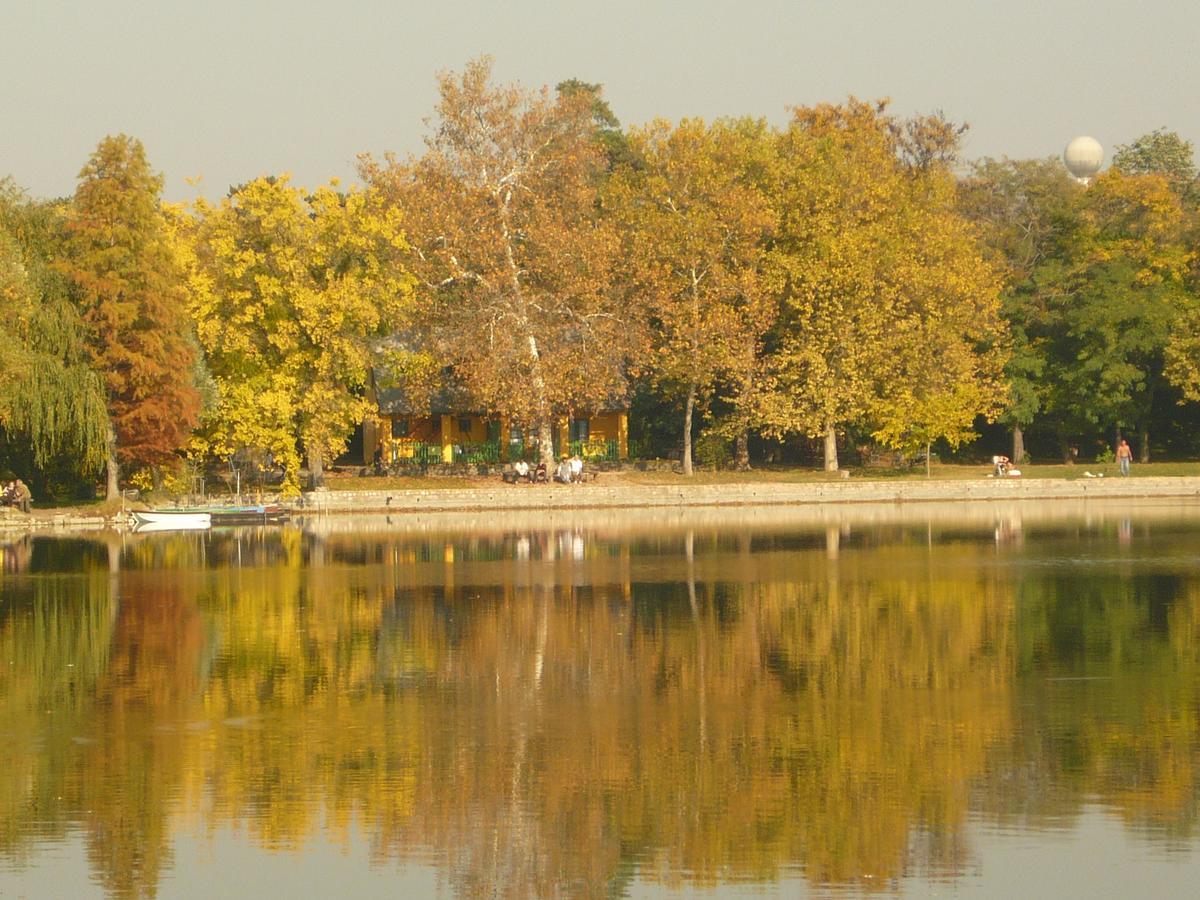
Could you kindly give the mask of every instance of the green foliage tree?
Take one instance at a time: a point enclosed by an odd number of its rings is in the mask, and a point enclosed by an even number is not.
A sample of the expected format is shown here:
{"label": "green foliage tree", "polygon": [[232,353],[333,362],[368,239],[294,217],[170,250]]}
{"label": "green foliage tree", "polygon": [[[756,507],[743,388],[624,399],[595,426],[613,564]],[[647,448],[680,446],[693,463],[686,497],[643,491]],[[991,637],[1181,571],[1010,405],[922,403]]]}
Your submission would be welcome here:
{"label": "green foliage tree", "polygon": [[1177,192],[1184,193],[1194,190],[1197,176],[1193,143],[1185,140],[1175,132],[1160,128],[1138,138],[1129,145],[1118,145],[1111,166],[1126,175],[1156,174],[1165,177]]}
{"label": "green foliage tree", "polygon": [[81,320],[68,298],[66,284],[51,263],[58,250],[63,214],[62,204],[32,203],[9,181],[0,181],[0,441],[8,455],[8,463],[44,489],[52,488],[46,482],[47,469],[61,468],[73,479],[97,473],[103,463],[108,418],[102,380],[91,368]]}
{"label": "green foliage tree", "polygon": [[1025,458],[1024,432],[1052,402],[1051,394],[1061,386],[1050,376],[1063,333],[1062,306],[1054,302],[1064,260],[1066,242],[1077,226],[1079,189],[1057,157],[1040,160],[980,160],[972,165],[970,173],[959,185],[959,206],[965,216],[979,226],[988,260],[1003,276],[1002,314],[1008,325],[1011,350],[1005,370],[1008,392],[1000,418],[1012,428],[1012,460],[1019,462]]}
{"label": "green foliage tree", "polygon": [[1149,462],[1149,421],[1154,403],[1164,387],[1165,356],[1170,343],[1180,348],[1196,315],[1196,298],[1187,281],[1196,256],[1187,238],[1187,216],[1179,198],[1163,175],[1127,175],[1112,169],[1094,182],[1081,198],[1079,226],[1069,237],[1065,262],[1053,290],[1063,327],[1056,369],[1051,375],[1060,387],[1054,409],[1066,417],[1102,425],[1136,428],[1140,438],[1140,459]]}
{"label": "green foliage tree", "polygon": [[556,91],[559,96],[569,100],[582,96],[590,102],[595,141],[600,144],[607,159],[609,168],[632,162],[632,155],[627,137],[621,129],[620,122],[603,96],[602,84],[585,82],[574,77],[559,83],[556,87]]}
{"label": "green foliage tree", "polygon": [[183,272],[172,244],[160,200],[163,178],[151,171],[141,142],[124,134],[102,140],[82,170],[67,224],[67,259],[62,263],[84,318],[94,367],[104,375],[111,428],[106,458],[108,498],[117,496],[119,467],[158,466],[172,459],[185,444],[200,415],[200,395],[193,381],[196,352],[189,333]]}

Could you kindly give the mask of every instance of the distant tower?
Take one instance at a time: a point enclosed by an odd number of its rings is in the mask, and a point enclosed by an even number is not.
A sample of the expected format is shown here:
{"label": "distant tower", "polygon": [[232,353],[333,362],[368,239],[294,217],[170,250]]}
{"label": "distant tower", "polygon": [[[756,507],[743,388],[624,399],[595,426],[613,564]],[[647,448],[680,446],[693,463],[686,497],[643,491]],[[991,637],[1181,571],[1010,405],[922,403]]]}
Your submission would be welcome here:
{"label": "distant tower", "polygon": [[1079,136],[1069,142],[1064,151],[1063,156],[1064,162],[1070,174],[1076,179],[1086,185],[1099,170],[1104,160],[1104,152],[1100,143],[1093,138],[1086,136]]}

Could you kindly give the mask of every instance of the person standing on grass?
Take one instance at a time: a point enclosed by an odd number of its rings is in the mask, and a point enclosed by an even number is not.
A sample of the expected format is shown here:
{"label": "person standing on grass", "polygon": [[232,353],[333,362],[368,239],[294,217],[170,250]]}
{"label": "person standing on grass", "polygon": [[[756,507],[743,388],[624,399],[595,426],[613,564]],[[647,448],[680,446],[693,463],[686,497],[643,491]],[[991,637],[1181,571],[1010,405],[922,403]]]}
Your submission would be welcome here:
{"label": "person standing on grass", "polygon": [[1130,467],[1132,459],[1132,452],[1126,440],[1123,437],[1120,441],[1116,451],[1116,458],[1118,462],[1120,475],[1127,476],[1130,474]]}

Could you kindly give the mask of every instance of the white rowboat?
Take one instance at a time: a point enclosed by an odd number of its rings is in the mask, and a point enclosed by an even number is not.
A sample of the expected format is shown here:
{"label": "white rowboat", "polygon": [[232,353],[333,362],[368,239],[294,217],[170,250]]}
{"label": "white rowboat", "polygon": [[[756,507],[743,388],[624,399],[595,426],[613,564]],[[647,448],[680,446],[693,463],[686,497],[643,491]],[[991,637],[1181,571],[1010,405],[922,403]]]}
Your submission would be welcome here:
{"label": "white rowboat", "polygon": [[211,528],[211,514],[207,512],[198,512],[190,510],[145,510],[147,511],[132,511],[136,529],[140,532],[174,530],[195,530]]}

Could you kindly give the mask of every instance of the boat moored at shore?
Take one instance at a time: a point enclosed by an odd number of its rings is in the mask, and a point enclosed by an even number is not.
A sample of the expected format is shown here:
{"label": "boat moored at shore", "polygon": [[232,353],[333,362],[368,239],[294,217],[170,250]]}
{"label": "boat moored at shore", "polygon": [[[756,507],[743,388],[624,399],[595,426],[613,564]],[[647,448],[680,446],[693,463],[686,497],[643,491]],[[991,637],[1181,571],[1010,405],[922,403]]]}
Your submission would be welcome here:
{"label": "boat moored at shore", "polygon": [[160,510],[137,510],[132,512],[135,529],[140,532],[172,530],[201,530],[211,528],[212,518],[208,512],[188,509],[162,509]]}

